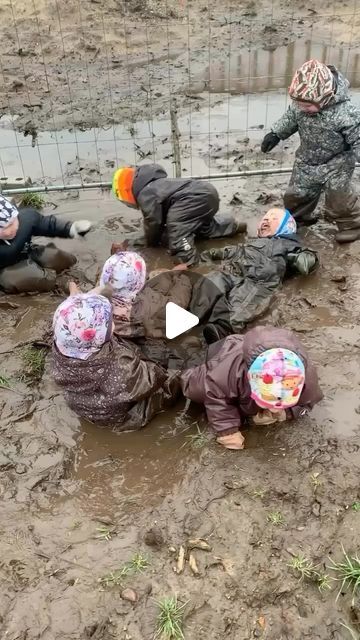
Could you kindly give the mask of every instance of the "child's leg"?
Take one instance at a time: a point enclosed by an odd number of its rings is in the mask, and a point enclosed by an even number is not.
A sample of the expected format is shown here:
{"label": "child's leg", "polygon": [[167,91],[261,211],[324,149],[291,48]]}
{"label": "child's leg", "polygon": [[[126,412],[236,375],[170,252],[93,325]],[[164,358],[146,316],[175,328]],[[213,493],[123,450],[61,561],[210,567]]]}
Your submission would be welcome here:
{"label": "child's leg", "polygon": [[229,214],[216,214],[215,216],[201,227],[197,234],[198,238],[212,238],[212,239],[224,237],[230,237],[239,233],[243,233],[246,231],[247,225],[244,223],[237,222],[234,217]]}
{"label": "child's leg", "polygon": [[31,259],[35,261],[40,266],[46,269],[53,269],[57,274],[68,269],[78,262],[75,256],[56,247],[55,243],[50,243],[44,246],[36,245],[31,246],[30,255]]}
{"label": "child's leg", "polygon": [[56,282],[56,271],[49,269],[45,269],[30,259],[27,259],[5,268],[0,271],[0,288],[9,293],[22,293],[47,292],[54,289]]}
{"label": "child's leg", "polygon": [[322,189],[322,184],[320,179],[318,180],[316,174],[316,168],[303,166],[295,162],[288,188],[286,189],[283,200],[285,208],[289,210],[298,223],[307,226],[316,223],[317,217],[313,214],[318,204]]}

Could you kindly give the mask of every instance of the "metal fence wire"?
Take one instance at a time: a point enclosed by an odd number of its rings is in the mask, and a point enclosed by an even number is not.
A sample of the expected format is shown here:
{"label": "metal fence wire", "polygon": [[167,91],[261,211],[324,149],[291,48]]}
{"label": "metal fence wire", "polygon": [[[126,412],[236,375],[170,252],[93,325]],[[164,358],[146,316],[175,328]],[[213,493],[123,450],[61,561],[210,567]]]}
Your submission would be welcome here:
{"label": "metal fence wire", "polygon": [[109,186],[114,167],[153,161],[162,164],[171,175],[223,178],[244,175],[289,172],[296,140],[280,146],[268,156],[261,154],[259,143],[265,133],[288,106],[287,87],[296,68],[306,60],[314,57],[338,67],[350,80],[353,102],[360,104],[360,11],[355,0],[326,3],[326,9],[315,10],[312,3],[289,3],[288,8],[279,0],[242,3],[226,0],[222,5],[214,0],[123,0],[27,0],[9,0],[1,6],[0,107],[0,170],[3,184],[8,182],[8,193],[23,189],[22,179],[31,178],[33,191]]}

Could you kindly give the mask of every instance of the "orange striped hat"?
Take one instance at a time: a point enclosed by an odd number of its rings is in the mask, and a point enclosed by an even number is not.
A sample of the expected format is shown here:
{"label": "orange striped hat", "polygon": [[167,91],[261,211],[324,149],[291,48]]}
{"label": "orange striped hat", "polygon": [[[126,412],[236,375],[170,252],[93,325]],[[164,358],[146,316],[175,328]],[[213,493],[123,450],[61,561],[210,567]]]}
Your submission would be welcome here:
{"label": "orange striped hat", "polygon": [[135,173],[135,168],[131,167],[120,167],[113,175],[112,189],[114,194],[116,198],[128,204],[137,206],[137,203],[133,193],[132,189]]}

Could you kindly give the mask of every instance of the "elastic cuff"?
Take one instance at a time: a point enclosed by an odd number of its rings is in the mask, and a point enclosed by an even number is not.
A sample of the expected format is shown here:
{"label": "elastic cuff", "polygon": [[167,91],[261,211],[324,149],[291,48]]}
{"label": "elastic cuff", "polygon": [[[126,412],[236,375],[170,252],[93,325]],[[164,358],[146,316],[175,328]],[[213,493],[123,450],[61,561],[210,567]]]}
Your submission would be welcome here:
{"label": "elastic cuff", "polygon": [[233,428],[222,430],[215,430],[216,436],[218,436],[218,437],[230,435],[236,433],[240,430],[239,427],[233,427]]}

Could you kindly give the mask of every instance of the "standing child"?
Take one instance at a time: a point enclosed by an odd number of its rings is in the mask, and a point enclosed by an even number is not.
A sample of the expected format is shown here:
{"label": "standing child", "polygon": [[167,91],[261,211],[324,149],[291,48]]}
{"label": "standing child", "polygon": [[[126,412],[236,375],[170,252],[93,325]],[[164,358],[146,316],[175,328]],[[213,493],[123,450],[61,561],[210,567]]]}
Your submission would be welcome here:
{"label": "standing child", "polygon": [[165,237],[171,254],[180,262],[190,265],[195,264],[198,259],[195,243],[195,238],[217,238],[231,236],[246,230],[246,225],[238,222],[231,216],[217,213],[219,208],[219,196],[215,188],[210,183],[189,178],[168,178],[166,172],[159,164],[119,168],[115,173],[113,179],[113,189],[115,196],[129,206],[139,208],[143,215],[145,238],[148,246],[157,246],[164,242]]}
{"label": "standing child", "polygon": [[67,402],[77,415],[101,426],[110,426],[119,431],[139,429],[147,424],[153,417],[176,399],[179,387],[178,379],[175,374],[170,375],[162,368],[152,362],[145,361],[137,348],[129,342],[113,340],[113,319],[111,302],[105,296],[94,291],[87,293],[78,293],[67,298],[56,310],[53,321],[54,339],[52,352],[53,358],[53,373],[55,380],[63,389]]}
{"label": "standing child", "polygon": [[300,138],[300,146],[297,150],[290,183],[284,195],[284,206],[293,214],[297,221],[306,225],[313,224],[317,220],[313,213],[318,203],[321,193],[325,191],[327,215],[338,227],[337,242],[351,242],[360,238],[360,206],[357,197],[352,193],[351,182],[355,166],[355,159],[360,160],[360,109],[352,103],[348,92],[349,82],[334,66],[324,64],[314,59],[305,63],[296,71],[289,89],[289,93],[292,103],[285,114],[272,126],[272,131],[265,136],[260,149],[265,153],[271,151],[281,140],[285,140],[298,131]]}
{"label": "standing child", "polygon": [[[229,449],[244,449],[244,438],[240,430],[249,417],[258,415],[258,423],[266,424],[304,416],[323,396],[318,381],[316,370],[303,346],[294,333],[285,329],[268,326],[251,329],[244,336],[236,335],[229,336],[219,343],[210,346],[206,363],[186,371],[182,375],[182,387],[184,395],[195,402],[204,404],[209,422],[216,434],[218,443]],[[270,420],[262,420],[262,411],[266,411]]]}

